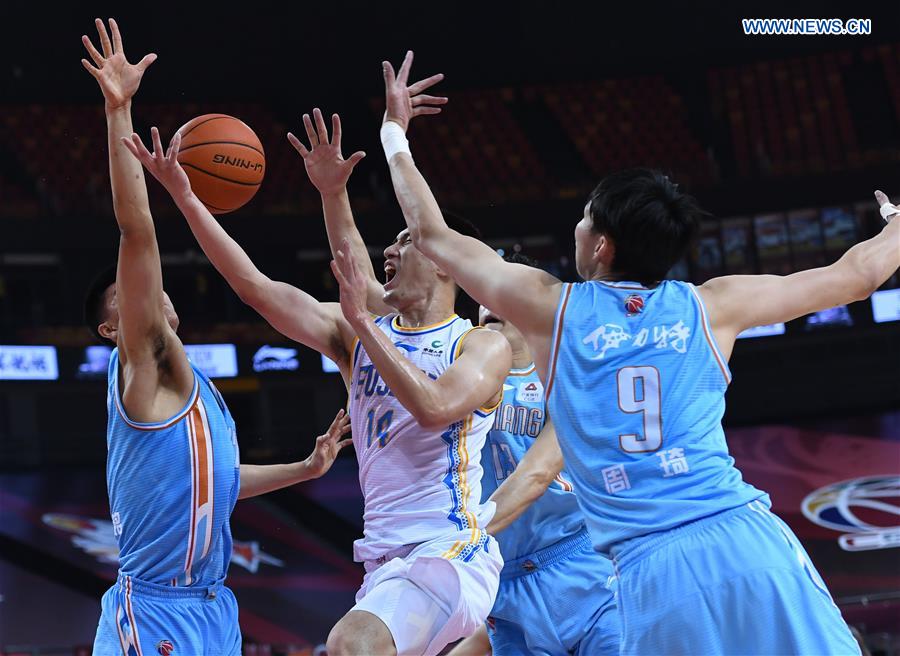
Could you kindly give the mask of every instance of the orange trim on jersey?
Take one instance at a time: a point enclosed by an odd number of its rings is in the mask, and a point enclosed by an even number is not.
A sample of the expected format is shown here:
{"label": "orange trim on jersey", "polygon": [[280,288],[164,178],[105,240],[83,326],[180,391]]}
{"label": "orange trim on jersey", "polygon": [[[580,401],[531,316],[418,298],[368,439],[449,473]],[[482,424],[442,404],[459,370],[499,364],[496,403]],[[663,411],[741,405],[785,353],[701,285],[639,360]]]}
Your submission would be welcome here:
{"label": "orange trim on jersey", "polygon": [[[192,492],[188,549],[185,562],[185,585],[191,585],[195,550],[199,540],[203,539],[203,548],[199,558],[205,557],[209,550],[213,528],[214,512],[214,470],[212,460],[213,455],[211,451],[210,431],[205,414],[205,407],[201,400],[191,412],[188,424],[188,439],[191,458],[192,480]],[[203,517],[207,519],[205,535],[200,537],[197,532],[198,526]]]}
{"label": "orange trim on jersey", "polygon": [[557,474],[554,480],[559,483],[563,490],[568,492],[572,492],[574,488],[573,487],[572,483],[563,478],[561,474]]}
{"label": "orange trim on jersey", "polygon": [[534,373],[536,369],[536,366],[533,362],[529,367],[519,370],[511,370],[507,373],[509,377],[518,376],[526,376]]}
{"label": "orange trim on jersey", "polygon": [[556,331],[552,353],[552,360],[550,364],[549,373],[546,388],[545,398],[549,398],[555,377],[556,366],[558,358],[560,344],[563,331],[564,317],[572,288],[572,284],[567,284],[564,297],[560,307],[558,319],[555,326]]}
{"label": "orange trim on jersey", "polygon": [[408,333],[415,333],[430,330],[448,325],[459,318],[457,314],[453,314],[448,318],[433,324],[419,327],[405,327],[399,325],[399,315],[396,315],[391,322],[391,327],[399,332]]}
{"label": "orange trim on jersey", "polygon": [[137,624],[134,616],[131,599],[132,597],[132,592],[131,577],[126,577],[126,610],[131,626],[133,640],[138,656],[143,656],[142,652]]}
{"label": "orange trim on jersey", "polygon": [[349,351],[349,370],[351,373],[351,379],[352,377],[352,372],[355,365],[355,352],[357,344],[360,341],[358,336],[354,336]]}
{"label": "orange trim on jersey", "polygon": [[689,288],[697,303],[701,314],[701,322],[705,337],[717,363],[725,379],[726,385],[731,383],[731,377],[726,363],[724,362],[713,336],[710,331],[705,306],[697,291],[691,285]]}
{"label": "orange trim on jersey", "polygon": [[[451,359],[451,363],[455,361],[462,352],[463,344],[467,337],[473,332],[477,330],[482,330],[485,328],[481,326],[475,326],[466,331],[461,336],[457,338],[456,344]],[[503,397],[503,387],[501,382],[501,386],[499,390],[499,400],[492,406],[483,405],[476,409],[483,414],[489,414],[496,410],[501,405]]]}

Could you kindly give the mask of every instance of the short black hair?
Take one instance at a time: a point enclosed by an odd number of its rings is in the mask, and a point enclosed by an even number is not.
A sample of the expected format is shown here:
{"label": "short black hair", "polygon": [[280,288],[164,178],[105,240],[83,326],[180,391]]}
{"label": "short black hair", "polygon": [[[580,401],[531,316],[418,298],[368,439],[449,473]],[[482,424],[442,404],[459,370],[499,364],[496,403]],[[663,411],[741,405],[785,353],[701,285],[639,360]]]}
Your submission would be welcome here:
{"label": "short black hair", "polygon": [[85,323],[94,338],[104,344],[115,347],[116,343],[100,334],[97,327],[105,320],[105,295],[110,286],[116,283],[117,265],[113,264],[97,274],[89,286],[84,299],[83,314]]}
{"label": "short black hair", "polygon": [[538,262],[532,258],[519,251],[514,251],[514,252],[506,254],[503,258],[506,262],[522,264],[534,268],[540,268]]}
{"label": "short black hair", "polygon": [[481,240],[482,236],[481,232],[473,222],[451,210],[445,208],[441,208],[441,212],[448,227],[464,235],[472,237]]}
{"label": "short black hair", "polygon": [[594,231],[610,238],[615,248],[611,272],[645,285],[654,284],[662,280],[675,263],[684,256],[698,230],[701,218],[706,215],[693,197],[680,191],[677,184],[660,171],[644,168],[637,168],[614,173],[603,179],[589,197],[589,213]]}

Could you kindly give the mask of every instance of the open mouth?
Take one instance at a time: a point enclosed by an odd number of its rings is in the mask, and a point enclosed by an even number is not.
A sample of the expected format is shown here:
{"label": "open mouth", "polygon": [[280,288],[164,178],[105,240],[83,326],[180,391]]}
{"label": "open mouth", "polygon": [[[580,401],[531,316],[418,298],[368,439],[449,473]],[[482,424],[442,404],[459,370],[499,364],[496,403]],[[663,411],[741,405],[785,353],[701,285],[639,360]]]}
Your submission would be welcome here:
{"label": "open mouth", "polygon": [[493,328],[497,329],[502,328],[503,322],[500,318],[495,315],[488,313],[482,318],[481,323],[482,326],[488,328]]}
{"label": "open mouth", "polygon": [[386,262],[384,266],[385,276],[385,281],[384,288],[387,289],[395,279],[397,273],[396,268],[392,262]]}

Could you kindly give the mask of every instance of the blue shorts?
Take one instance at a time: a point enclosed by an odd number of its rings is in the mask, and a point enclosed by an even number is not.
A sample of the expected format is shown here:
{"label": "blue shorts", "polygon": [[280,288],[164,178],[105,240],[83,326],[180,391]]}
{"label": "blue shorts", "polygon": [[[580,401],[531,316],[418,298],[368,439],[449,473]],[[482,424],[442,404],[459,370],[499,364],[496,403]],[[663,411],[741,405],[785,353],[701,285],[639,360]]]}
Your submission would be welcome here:
{"label": "blue shorts", "polygon": [[675,529],[645,536],[612,547],[618,575],[618,601],[622,624],[622,655],[669,654],[771,654],[860,655],[859,648],[810,559],[789,527],[769,511],[767,500],[759,500],[684,525]]}
{"label": "blue shorts", "polygon": [[102,599],[102,610],[93,649],[94,656],[154,656],[158,654],[177,656],[189,654],[193,656],[241,656],[241,636],[239,627],[237,602],[231,591],[220,582],[204,587],[175,588],[139,581],[121,574],[117,583],[105,593]]}
{"label": "blue shorts", "polygon": [[613,568],[611,561],[594,551],[586,530],[533,554],[507,562],[502,571],[498,595],[487,622],[488,631],[494,656],[579,654],[586,656],[619,655],[619,622],[615,598]]}

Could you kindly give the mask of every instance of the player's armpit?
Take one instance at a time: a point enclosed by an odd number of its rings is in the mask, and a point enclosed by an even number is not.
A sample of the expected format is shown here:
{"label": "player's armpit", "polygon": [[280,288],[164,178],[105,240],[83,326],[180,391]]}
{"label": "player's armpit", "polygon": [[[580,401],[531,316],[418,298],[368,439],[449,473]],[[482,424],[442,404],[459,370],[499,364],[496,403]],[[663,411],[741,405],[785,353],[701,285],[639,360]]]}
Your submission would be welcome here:
{"label": "player's armpit", "polygon": [[563,469],[564,463],[553,423],[548,419],[534,443],[528,450],[511,475],[507,477],[489,498],[496,503],[496,511],[486,529],[492,536],[505,529],[530,507],[546,491]]}

